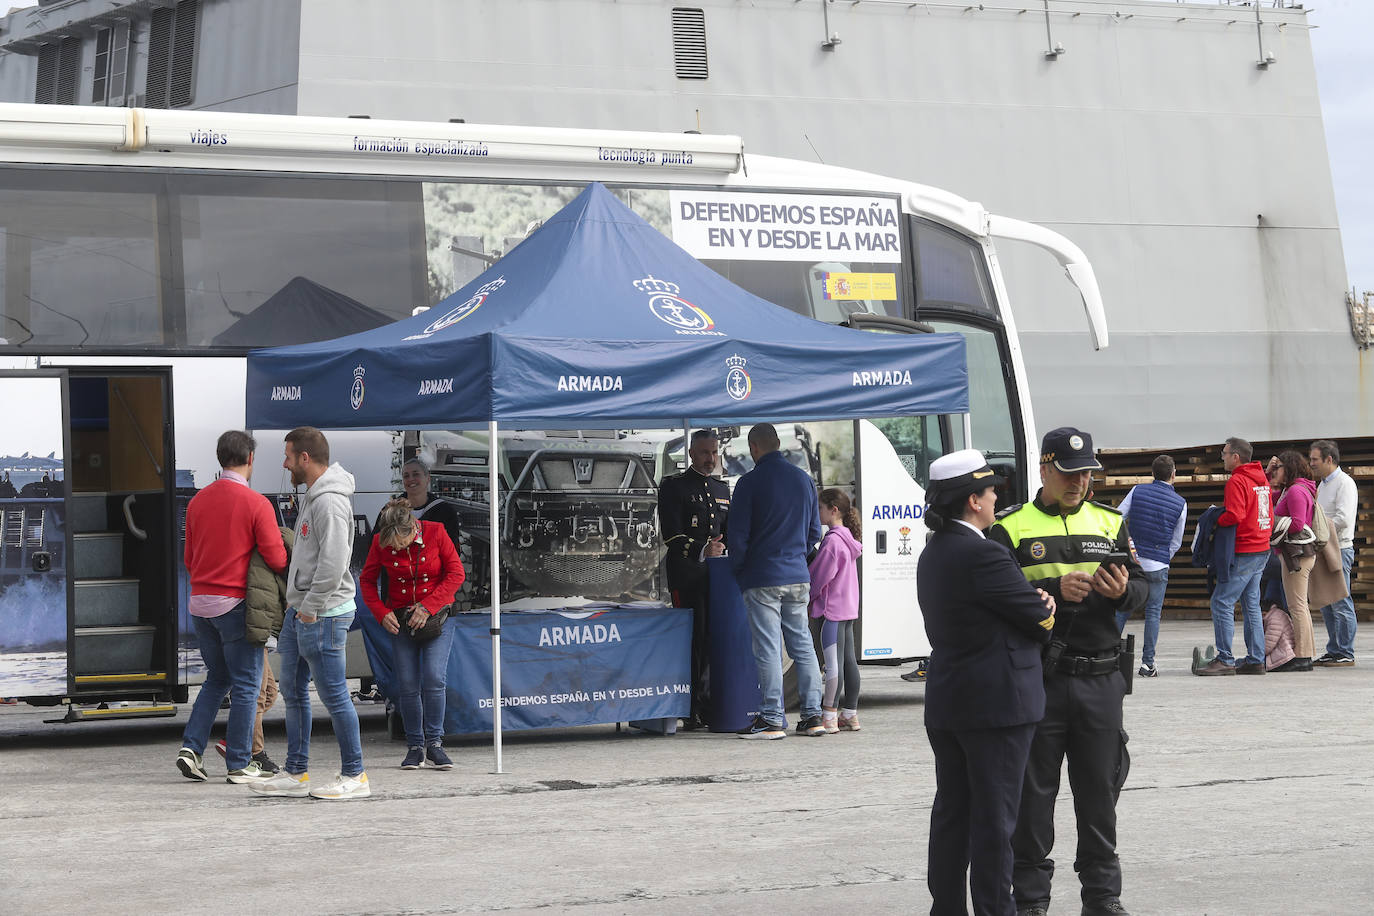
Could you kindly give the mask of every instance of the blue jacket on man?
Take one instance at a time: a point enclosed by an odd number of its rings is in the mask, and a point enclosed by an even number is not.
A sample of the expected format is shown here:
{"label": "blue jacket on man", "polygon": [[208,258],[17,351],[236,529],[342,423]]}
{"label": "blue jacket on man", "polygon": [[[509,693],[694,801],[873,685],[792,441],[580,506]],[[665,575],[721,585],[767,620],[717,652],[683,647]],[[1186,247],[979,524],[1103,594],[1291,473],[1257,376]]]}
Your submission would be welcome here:
{"label": "blue jacket on man", "polygon": [[821,539],[817,493],[813,481],[804,471],[788,462],[779,450],[762,455],[753,469],[738,481],[731,501],[729,557],[740,589],[810,583],[806,556]]}

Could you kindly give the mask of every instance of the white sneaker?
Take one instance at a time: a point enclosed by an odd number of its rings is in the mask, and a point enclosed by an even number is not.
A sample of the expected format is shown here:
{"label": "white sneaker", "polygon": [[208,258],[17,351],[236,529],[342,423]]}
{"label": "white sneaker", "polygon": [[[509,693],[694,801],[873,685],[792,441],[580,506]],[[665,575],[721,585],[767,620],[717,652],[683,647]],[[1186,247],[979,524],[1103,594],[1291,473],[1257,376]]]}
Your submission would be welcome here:
{"label": "white sneaker", "polygon": [[309,790],[309,795],[315,798],[334,800],[343,800],[370,796],[370,786],[366,772],[350,777],[346,777],[341,774],[336,774],[333,781],[321,787]]}
{"label": "white sneaker", "polygon": [[237,784],[249,784],[261,782],[271,778],[273,774],[262,769],[259,761],[250,759],[249,764],[241,769],[227,772],[226,782]]}
{"label": "white sneaker", "polygon": [[291,774],[283,770],[278,774],[267,779],[256,780],[248,784],[250,789],[259,795],[279,797],[307,797],[310,793],[309,773]]}

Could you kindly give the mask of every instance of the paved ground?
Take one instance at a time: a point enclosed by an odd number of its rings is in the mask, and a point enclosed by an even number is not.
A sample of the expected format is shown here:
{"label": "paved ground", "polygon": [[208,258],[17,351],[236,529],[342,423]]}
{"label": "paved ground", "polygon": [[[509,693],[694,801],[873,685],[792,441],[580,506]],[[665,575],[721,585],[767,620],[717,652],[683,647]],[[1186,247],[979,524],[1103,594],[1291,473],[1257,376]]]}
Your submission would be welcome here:
{"label": "paved ground", "polygon": [[[922,688],[899,681],[897,669],[865,668],[860,733],[759,743],[697,733],[661,739],[602,727],[507,736],[505,775],[493,776],[489,744],[453,741],[454,771],[399,771],[403,748],[387,740],[379,707],[363,707],[365,754],[375,796],[355,802],[259,799],[238,785],[185,781],[172,765],[184,719],[44,726],[42,710],[8,706],[0,716],[0,912],[409,914],[487,911],[616,914],[776,912],[910,913],[928,910],[924,868],[934,766],[920,722]],[[1134,914],[1353,914],[1374,911],[1374,796],[1370,766],[1374,745],[1374,631],[1360,634],[1360,667],[1257,678],[1197,679],[1187,673],[1191,644],[1211,641],[1209,624],[1166,623],[1159,679],[1138,684],[1126,710],[1134,766],[1119,808],[1127,903]],[[1066,794],[1060,804],[1058,856],[1062,864],[1052,914],[1078,913],[1071,811]],[[314,774],[332,773],[339,759],[325,718],[318,718]],[[280,760],[284,740],[278,708],[268,748]]]}

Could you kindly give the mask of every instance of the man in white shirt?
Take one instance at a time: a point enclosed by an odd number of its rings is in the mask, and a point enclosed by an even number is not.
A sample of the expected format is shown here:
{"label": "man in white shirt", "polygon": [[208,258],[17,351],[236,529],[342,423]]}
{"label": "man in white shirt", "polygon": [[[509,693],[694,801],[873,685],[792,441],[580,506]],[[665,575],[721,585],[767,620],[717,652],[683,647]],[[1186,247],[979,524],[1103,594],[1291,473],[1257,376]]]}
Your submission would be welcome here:
{"label": "man in white shirt", "polygon": [[[1354,558],[1353,539],[1357,500],[1356,485],[1352,478],[1339,467],[1340,457],[1337,445],[1329,440],[1316,440],[1309,447],[1309,461],[1315,477],[1319,482],[1317,499],[1333,530],[1333,537],[1337,537],[1341,553],[1343,570],[1348,592]],[[1354,640],[1357,626],[1353,600],[1348,594],[1345,598],[1322,608],[1321,612],[1329,636],[1325,654],[1313,662],[1314,666],[1333,667],[1349,667],[1355,665]]]}

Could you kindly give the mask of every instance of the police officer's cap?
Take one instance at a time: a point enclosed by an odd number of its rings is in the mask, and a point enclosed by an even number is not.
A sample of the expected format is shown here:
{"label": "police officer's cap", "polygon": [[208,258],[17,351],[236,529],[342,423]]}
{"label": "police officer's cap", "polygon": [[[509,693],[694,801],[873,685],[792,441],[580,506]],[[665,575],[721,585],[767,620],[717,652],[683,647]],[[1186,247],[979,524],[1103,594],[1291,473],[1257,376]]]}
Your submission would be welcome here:
{"label": "police officer's cap", "polygon": [[1046,433],[1041,444],[1041,464],[1053,464],[1060,472],[1073,473],[1085,470],[1100,470],[1103,466],[1096,460],[1091,434],[1072,427],[1060,427]]}
{"label": "police officer's cap", "polygon": [[926,495],[931,505],[960,500],[971,494],[981,492],[990,486],[999,486],[1005,483],[1005,478],[998,475],[988,464],[983,454],[975,449],[963,449],[936,459],[930,466],[930,484]]}

